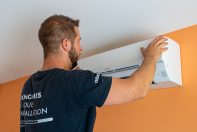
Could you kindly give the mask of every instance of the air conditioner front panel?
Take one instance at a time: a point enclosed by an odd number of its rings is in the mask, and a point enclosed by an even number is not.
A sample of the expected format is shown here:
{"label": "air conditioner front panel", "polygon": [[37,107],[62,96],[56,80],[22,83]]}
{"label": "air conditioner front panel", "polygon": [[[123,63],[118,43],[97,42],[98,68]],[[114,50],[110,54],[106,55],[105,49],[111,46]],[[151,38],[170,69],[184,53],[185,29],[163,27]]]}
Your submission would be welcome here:
{"label": "air conditioner front panel", "polygon": [[[141,64],[143,60],[143,57],[140,48],[142,47],[146,48],[150,43],[153,39],[149,39],[149,40],[142,41],[137,43],[128,45],[126,46],[111,50],[101,53],[88,57],[79,60],[78,64],[79,64],[80,68],[86,70],[90,70],[94,72],[98,72],[103,73],[104,76],[110,76],[114,77],[123,78],[130,76],[133,72],[137,70]],[[157,88],[170,87],[178,86],[182,85],[180,57],[180,49],[178,44],[174,41],[169,38],[168,39],[168,51],[164,52],[158,61],[156,66],[156,70],[153,82],[156,83],[152,85]],[[129,67],[133,67],[136,66],[135,68],[127,69],[125,69]]]}

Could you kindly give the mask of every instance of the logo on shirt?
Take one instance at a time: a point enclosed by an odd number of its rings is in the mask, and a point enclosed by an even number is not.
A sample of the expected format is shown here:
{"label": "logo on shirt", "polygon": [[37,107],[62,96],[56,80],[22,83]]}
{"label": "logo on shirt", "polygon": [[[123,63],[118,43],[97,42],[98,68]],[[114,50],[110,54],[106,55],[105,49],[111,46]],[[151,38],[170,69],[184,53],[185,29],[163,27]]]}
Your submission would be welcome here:
{"label": "logo on shirt", "polygon": [[47,114],[47,109],[48,111],[47,107],[35,108],[34,104],[35,100],[37,100],[38,98],[38,100],[42,98],[42,93],[40,92],[36,93],[30,94],[23,94],[21,97],[21,106],[20,104],[21,109],[20,114],[21,118],[20,125],[22,127],[26,127],[24,126],[28,124],[32,124],[43,123],[53,121],[53,117],[49,117],[43,118],[32,120],[28,120],[28,117],[32,117],[37,118],[41,115],[46,116]]}
{"label": "logo on shirt", "polygon": [[100,75],[100,73],[97,73],[96,77],[95,75],[95,83],[98,83]]}
{"label": "logo on shirt", "polygon": [[28,94],[24,94],[21,96],[21,100],[28,100],[37,99],[41,98],[41,92],[37,92],[39,93]]}

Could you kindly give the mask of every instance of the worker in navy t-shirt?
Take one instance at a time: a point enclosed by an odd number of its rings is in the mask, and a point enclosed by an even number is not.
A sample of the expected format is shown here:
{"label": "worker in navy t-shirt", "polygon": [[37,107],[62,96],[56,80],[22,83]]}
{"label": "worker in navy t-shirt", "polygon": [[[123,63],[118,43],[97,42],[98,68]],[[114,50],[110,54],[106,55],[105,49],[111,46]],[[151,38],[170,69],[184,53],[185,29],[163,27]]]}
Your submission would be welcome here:
{"label": "worker in navy t-shirt", "polygon": [[41,44],[43,48],[44,56],[44,60],[43,67],[29,77],[27,81],[26,81],[22,90],[20,106],[20,131],[23,132],[92,132],[93,130],[96,117],[96,107],[100,107],[104,105],[114,105],[136,100],[145,97],[147,93],[154,76],[155,68],[157,60],[158,60],[163,52],[167,50],[164,46],[168,45],[164,36],[159,36],[152,41],[147,48],[141,48],[144,59],[142,64],[139,69],[126,79],[122,79],[102,76],[100,73],[96,73],[86,70],[79,69],[77,62],[80,56],[82,49],[80,42],[81,39],[79,29],[79,20],[74,20],[68,17],[61,15],[53,15],[45,20],[41,25],[38,35]]}

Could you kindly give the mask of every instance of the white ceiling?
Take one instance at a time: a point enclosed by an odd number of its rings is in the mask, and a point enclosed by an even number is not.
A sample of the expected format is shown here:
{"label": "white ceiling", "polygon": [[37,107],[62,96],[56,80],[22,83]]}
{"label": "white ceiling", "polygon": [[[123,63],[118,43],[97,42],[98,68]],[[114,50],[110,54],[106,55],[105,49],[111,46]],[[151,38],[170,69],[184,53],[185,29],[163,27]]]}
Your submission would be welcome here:
{"label": "white ceiling", "polygon": [[173,31],[196,24],[197,24],[197,1],[195,0],[120,0],[54,0],[34,0],[30,1],[24,0],[1,0],[0,5],[0,61],[0,84],[24,76],[29,75],[38,70],[42,65],[43,58],[42,49],[37,37],[37,32],[42,21],[53,14],[61,14],[80,19],[80,27],[82,40],[81,42],[84,50],[83,57],[108,50],[156,36],[162,34]]}

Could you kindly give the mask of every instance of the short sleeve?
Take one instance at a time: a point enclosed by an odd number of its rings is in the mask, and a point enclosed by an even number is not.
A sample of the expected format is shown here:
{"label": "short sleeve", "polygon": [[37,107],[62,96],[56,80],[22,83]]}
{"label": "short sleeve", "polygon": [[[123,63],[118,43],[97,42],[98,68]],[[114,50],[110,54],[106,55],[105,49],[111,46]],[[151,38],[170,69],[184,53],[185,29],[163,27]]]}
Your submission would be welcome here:
{"label": "short sleeve", "polygon": [[101,107],[104,103],[109,93],[111,86],[112,81],[112,77],[109,77],[103,76],[99,73],[94,73],[90,71],[86,70],[76,70],[74,74],[75,74],[74,79],[74,83],[78,85],[75,85],[75,88],[78,92],[79,104],[83,107],[86,106],[84,107],[94,106]]}

